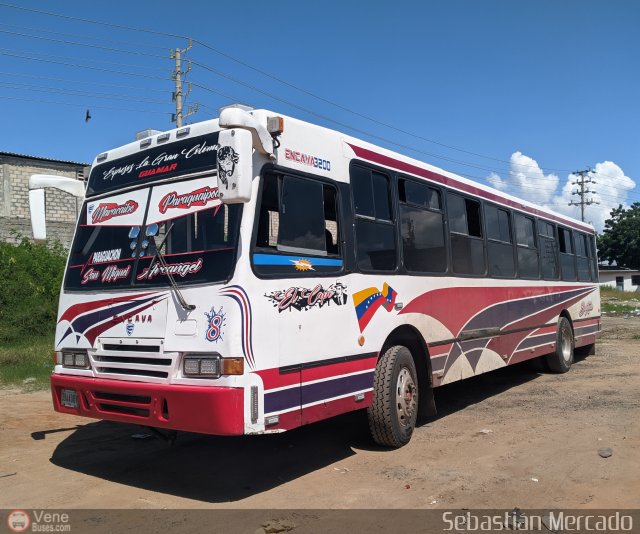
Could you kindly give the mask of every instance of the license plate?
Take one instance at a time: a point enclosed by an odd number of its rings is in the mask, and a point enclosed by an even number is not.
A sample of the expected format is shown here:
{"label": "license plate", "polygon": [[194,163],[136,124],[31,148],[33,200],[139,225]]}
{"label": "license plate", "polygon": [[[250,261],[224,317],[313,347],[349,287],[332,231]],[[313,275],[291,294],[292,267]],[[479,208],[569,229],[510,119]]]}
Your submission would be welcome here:
{"label": "license plate", "polygon": [[61,394],[61,404],[66,407],[71,408],[78,408],[78,401],[77,392],[74,390],[66,389],[62,389]]}

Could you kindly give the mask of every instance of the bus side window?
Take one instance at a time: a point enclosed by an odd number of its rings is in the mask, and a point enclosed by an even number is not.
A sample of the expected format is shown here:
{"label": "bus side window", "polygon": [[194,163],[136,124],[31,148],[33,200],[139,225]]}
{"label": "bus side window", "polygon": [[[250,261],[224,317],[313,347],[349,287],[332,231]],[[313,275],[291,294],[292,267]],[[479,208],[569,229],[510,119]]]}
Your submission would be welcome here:
{"label": "bus side window", "polygon": [[398,186],[400,206],[400,219],[402,239],[403,258],[406,269],[411,272],[444,273],[447,269],[447,259],[444,229],[444,215],[442,209],[441,195],[439,191],[425,185],[401,178],[398,182]]}
{"label": "bus side window", "polygon": [[447,194],[447,208],[449,225],[453,273],[480,276],[486,274],[486,266],[481,217],[481,207],[480,202],[451,193]]}
{"label": "bus side window", "polygon": [[486,204],[485,208],[488,248],[489,270],[489,275],[493,277],[504,278],[515,277],[515,264],[511,225],[511,220],[509,211]]}
{"label": "bus side window", "polygon": [[392,271],[396,269],[397,259],[395,236],[395,229],[391,206],[389,178],[386,174],[356,165],[352,165],[350,173],[354,201],[355,217],[355,232],[357,247],[356,258],[359,269],[363,271]]}
{"label": "bus side window", "polygon": [[561,268],[562,274],[562,279],[566,281],[574,281],[578,278],[576,276],[575,259],[571,233],[568,229],[560,227],[558,229]]}
{"label": "bus side window", "polygon": [[591,282],[598,282],[599,278],[598,277],[599,272],[598,271],[597,253],[595,236],[590,236],[588,241],[590,246],[589,247],[591,264]]}
{"label": "bus side window", "polygon": [[580,232],[574,230],[573,234],[575,246],[577,270],[577,275],[578,281],[591,281],[591,272],[588,248],[587,236]]}
{"label": "bus side window", "polygon": [[[259,259],[258,263],[254,254],[254,267],[262,274],[305,274],[316,275],[326,272],[334,272],[342,270],[342,261],[338,259],[333,260],[320,260],[315,257],[340,258],[340,245],[337,202],[337,191],[335,187],[317,180],[287,175],[266,175],[263,180],[262,195],[259,210],[255,246]],[[294,258],[287,261],[278,259],[277,255],[285,255]]]}
{"label": "bus side window", "polygon": [[535,223],[534,219],[516,213],[514,214],[516,234],[517,253],[518,261],[518,273],[520,278],[533,279],[539,279],[540,273],[536,240]]}
{"label": "bus side window", "polygon": [[558,257],[558,246],[556,238],[556,229],[555,225],[538,219],[538,227],[540,243],[541,266],[542,274],[542,278],[546,280],[556,280],[559,278]]}

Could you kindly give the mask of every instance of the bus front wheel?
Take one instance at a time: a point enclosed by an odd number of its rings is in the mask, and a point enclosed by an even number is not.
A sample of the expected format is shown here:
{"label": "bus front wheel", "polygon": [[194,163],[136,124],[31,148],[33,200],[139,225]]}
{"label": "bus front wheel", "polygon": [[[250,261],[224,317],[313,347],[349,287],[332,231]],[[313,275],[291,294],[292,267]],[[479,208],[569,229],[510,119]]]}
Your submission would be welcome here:
{"label": "bus front wheel", "polygon": [[566,373],[570,369],[574,359],[574,339],[572,327],[568,319],[561,315],[558,322],[556,345],[555,351],[546,357],[546,363],[550,370],[557,373]]}
{"label": "bus front wheel", "polygon": [[378,362],[375,370],[374,381],[373,401],[367,411],[370,430],[374,441],[380,445],[389,447],[398,448],[408,443],[411,438],[416,422],[418,410],[418,384],[416,370],[412,355],[408,348],[398,345],[388,348]]}

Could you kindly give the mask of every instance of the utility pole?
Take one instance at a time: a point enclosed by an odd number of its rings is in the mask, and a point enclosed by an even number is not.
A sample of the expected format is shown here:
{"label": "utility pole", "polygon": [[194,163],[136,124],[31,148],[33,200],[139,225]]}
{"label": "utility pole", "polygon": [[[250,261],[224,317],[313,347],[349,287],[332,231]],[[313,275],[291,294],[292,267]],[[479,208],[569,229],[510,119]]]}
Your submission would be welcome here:
{"label": "utility pole", "polygon": [[184,72],[182,69],[182,56],[188,52],[192,47],[192,42],[190,38],[187,48],[183,49],[177,48],[171,51],[170,58],[175,60],[175,69],[172,73],[172,78],[175,82],[175,90],[172,95],[176,110],[172,117],[172,122],[175,122],[178,128],[182,127],[184,119],[198,112],[198,104],[193,107],[189,106],[187,113],[183,113],[183,106],[184,100],[191,92],[191,84],[187,83],[188,87],[187,91],[183,93],[183,88],[184,76],[191,71],[191,62],[188,62],[188,67]]}
{"label": "utility pole", "polygon": [[588,188],[589,184],[597,184],[589,175],[593,170],[589,168],[585,170],[580,170],[572,173],[579,178],[570,184],[578,186],[578,190],[572,191],[572,195],[578,195],[581,200],[569,202],[569,206],[575,205],[576,206],[580,206],[581,212],[581,220],[585,222],[584,211],[586,206],[593,204],[600,204],[592,198],[586,199],[585,195],[590,194],[594,194],[597,192]]}

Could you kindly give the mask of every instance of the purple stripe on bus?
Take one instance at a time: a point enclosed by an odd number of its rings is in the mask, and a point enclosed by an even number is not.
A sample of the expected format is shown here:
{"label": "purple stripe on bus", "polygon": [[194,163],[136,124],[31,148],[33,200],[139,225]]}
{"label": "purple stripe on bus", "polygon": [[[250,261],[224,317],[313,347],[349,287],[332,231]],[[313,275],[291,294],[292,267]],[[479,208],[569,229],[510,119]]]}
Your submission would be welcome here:
{"label": "purple stripe on bus", "polygon": [[373,383],[374,371],[363,373],[356,375],[348,376],[325,382],[321,382],[307,385],[302,387],[302,405],[320,401],[326,399],[340,396],[359,391],[373,388]]}
{"label": "purple stripe on bus", "polygon": [[272,392],[266,392],[264,402],[265,406],[264,410],[266,414],[298,407],[302,404],[307,404],[367,389],[373,388],[373,379],[374,371],[338,378],[312,384],[304,385],[300,388],[295,386],[284,390]]}

